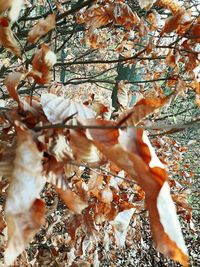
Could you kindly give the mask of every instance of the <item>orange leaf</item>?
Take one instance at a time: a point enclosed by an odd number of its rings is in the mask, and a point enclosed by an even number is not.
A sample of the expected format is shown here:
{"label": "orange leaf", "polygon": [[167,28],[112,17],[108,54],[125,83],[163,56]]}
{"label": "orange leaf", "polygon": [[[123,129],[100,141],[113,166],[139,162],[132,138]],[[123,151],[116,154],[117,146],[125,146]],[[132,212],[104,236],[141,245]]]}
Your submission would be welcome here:
{"label": "orange leaf", "polygon": [[1,13],[8,9],[9,8],[10,8],[9,15],[9,16],[12,21],[17,20],[18,17],[22,6],[24,1],[22,0],[1,0],[0,3],[0,13]]}
{"label": "orange leaf", "polygon": [[170,10],[173,14],[176,14],[180,8],[180,5],[178,1],[176,0],[158,0],[156,3],[157,6],[160,6]]}
{"label": "orange leaf", "polygon": [[[136,103],[136,105],[131,109],[126,110],[118,119],[118,124],[127,125],[127,126],[132,125],[136,125],[143,119],[147,116],[154,112],[157,109],[161,107],[165,104],[166,104],[169,99],[170,98],[164,97],[166,98],[146,98],[142,99]],[[125,121],[124,122],[124,123],[121,122]]]}
{"label": "orange leaf", "polygon": [[189,38],[192,38],[195,42],[200,43],[200,21],[199,23],[195,23],[191,28],[189,32]]}
{"label": "orange leaf", "polygon": [[37,83],[42,84],[48,83],[50,80],[50,71],[53,66],[56,62],[56,55],[52,52],[47,44],[42,44],[40,49],[36,51],[32,62],[33,70],[29,72],[29,76],[32,76],[35,80]]}
{"label": "orange leaf", "polygon": [[161,36],[165,33],[169,33],[177,29],[178,27],[179,26],[184,25],[190,22],[191,20],[190,16],[184,8],[180,8],[175,15],[170,17],[167,20],[166,18],[165,24],[160,34]]}
{"label": "orange leaf", "polygon": [[4,83],[6,86],[10,96],[16,101],[18,102],[19,109],[20,107],[21,109],[21,105],[22,105],[18,94],[17,92],[17,88],[20,82],[25,76],[23,73],[19,72],[12,72],[14,73],[10,73],[6,78],[4,82]]}
{"label": "orange leaf", "polygon": [[59,188],[56,188],[56,190],[68,208],[72,211],[77,214],[81,214],[82,210],[86,208],[88,205],[88,203],[84,201],[77,195],[73,192],[71,190],[67,189],[65,191]]}
{"label": "orange leaf", "polygon": [[41,37],[47,33],[51,30],[55,28],[55,22],[56,15],[54,14],[49,14],[45,19],[43,18],[38,21],[36,25],[34,25],[32,29],[29,31],[28,36],[28,42],[32,43],[33,44],[39,40],[40,38]]}
{"label": "orange leaf", "polygon": [[[99,166],[101,161],[102,164],[102,155],[92,143],[90,140],[88,140],[84,133],[84,132],[72,130],[70,130],[69,141],[70,146],[72,150],[74,156],[76,160],[85,162],[86,163],[90,164],[90,166]],[[77,141],[78,139],[78,143]]]}
{"label": "orange leaf", "polygon": [[[120,134],[118,138],[118,143],[112,145],[108,145],[109,140],[105,136],[105,130],[87,129],[88,135],[92,138],[93,142],[102,153],[109,159],[125,171],[132,177],[136,179],[145,192],[146,198],[146,204],[149,211],[150,222],[154,240],[157,249],[161,252],[175,260],[180,262],[183,266],[188,266],[187,250],[185,246],[180,227],[176,213],[175,206],[170,195],[169,187],[166,181],[167,179],[167,174],[162,163],[159,160],[145,133],[142,129],[138,130],[132,128],[125,131],[120,131]],[[99,120],[95,124],[100,125]],[[102,121],[102,125],[104,125],[106,121]],[[108,120],[106,123],[108,126]],[[104,138],[101,137],[102,134]]]}
{"label": "orange leaf", "polygon": [[9,21],[7,17],[0,17],[0,43],[8,50],[14,54],[18,57],[21,58],[21,51],[15,38],[14,37],[10,27]]}
{"label": "orange leaf", "polygon": [[[7,199],[5,209],[6,218],[8,229],[8,243],[5,255],[5,259],[6,265],[10,265],[25,248],[34,236],[43,221],[44,211],[44,204],[42,200],[37,199],[45,183],[45,181],[42,175],[42,166],[41,161],[42,153],[39,152],[35,143],[32,138],[30,132],[17,128],[17,147],[15,153],[15,158],[13,164],[12,178],[9,186]],[[32,170],[34,165],[34,171]]]}

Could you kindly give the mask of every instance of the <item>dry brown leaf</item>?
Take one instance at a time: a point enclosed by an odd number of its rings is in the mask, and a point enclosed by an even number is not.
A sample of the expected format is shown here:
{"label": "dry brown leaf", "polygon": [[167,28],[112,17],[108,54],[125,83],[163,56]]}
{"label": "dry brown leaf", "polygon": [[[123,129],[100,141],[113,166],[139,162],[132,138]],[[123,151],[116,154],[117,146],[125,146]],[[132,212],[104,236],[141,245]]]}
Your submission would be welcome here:
{"label": "dry brown leaf", "polygon": [[192,38],[195,42],[200,43],[200,20],[198,24],[198,22],[194,24],[191,28],[189,32],[189,38]]}
{"label": "dry brown leaf", "polygon": [[118,124],[127,126],[136,125],[143,119],[147,116],[154,112],[157,109],[161,107],[167,103],[169,99],[170,98],[164,97],[166,98],[146,98],[142,99],[136,103],[136,105],[131,109],[126,110],[118,119]]}
{"label": "dry brown leaf", "polygon": [[95,117],[95,112],[87,107],[77,102],[73,101],[72,100],[57,96],[53,94],[42,94],[41,99],[41,104],[44,112],[49,122],[54,123],[61,123],[74,114],[81,118],[85,119]]}
{"label": "dry brown leaf", "polygon": [[82,210],[86,208],[88,205],[88,203],[84,201],[76,194],[69,189],[66,189],[64,192],[62,189],[58,188],[56,188],[56,190],[68,208],[72,211],[77,214],[81,214]]}
{"label": "dry brown leaf", "polygon": [[45,181],[42,175],[42,166],[41,161],[42,157],[42,153],[39,152],[35,143],[33,140],[30,132],[17,128],[17,142],[16,153],[13,165],[12,179],[8,191],[8,195],[5,209],[6,219],[8,230],[8,243],[5,255],[5,263],[8,265],[12,264],[17,257],[25,248],[39,229],[42,222],[43,222],[44,210],[44,202],[38,198],[41,191],[45,183]]}
{"label": "dry brown leaf", "polygon": [[114,229],[114,233],[116,242],[117,245],[123,247],[125,243],[127,231],[128,231],[128,227],[132,216],[136,209],[134,208],[130,208],[132,209],[127,209],[121,212],[119,212],[115,218],[111,223]]}
{"label": "dry brown leaf", "polygon": [[17,57],[21,58],[21,52],[20,47],[19,47],[17,42],[13,35],[12,31],[11,30],[9,21],[7,17],[0,17],[0,42],[4,48],[5,48],[17,56]]}
{"label": "dry brown leaf", "polygon": [[22,102],[21,104],[20,98],[17,92],[17,88],[20,82],[25,78],[25,74],[20,72],[11,72],[6,78],[4,82],[4,83],[6,86],[10,96],[11,98],[12,96],[13,100],[17,101],[19,108],[23,107],[22,106]]}
{"label": "dry brown leaf", "polygon": [[50,31],[55,28],[55,22],[56,15],[54,14],[49,14],[45,19],[43,18],[38,21],[36,25],[34,25],[32,29],[29,31],[28,36],[28,42],[33,44],[37,42],[40,38],[41,37]]}
{"label": "dry brown leaf", "polygon": [[169,33],[177,29],[178,27],[183,25],[183,26],[188,24],[189,22],[190,24],[191,19],[190,15],[188,13],[184,8],[180,8],[175,15],[170,17],[167,20],[166,18],[165,24],[160,34],[161,36],[165,33]]}
{"label": "dry brown leaf", "polygon": [[130,92],[128,88],[126,86],[124,82],[125,81],[120,81],[118,84],[117,96],[117,100],[121,107],[123,108],[127,108],[129,103],[130,103]]}
{"label": "dry brown leaf", "polygon": [[[138,130],[130,128],[126,131],[121,131],[115,145],[108,145],[110,137],[106,139],[106,135],[104,131],[109,131],[101,129],[101,135],[98,134],[99,130],[93,129],[87,129],[88,137],[92,138],[93,142],[97,147],[106,157],[128,173],[132,177],[136,179],[145,192],[146,198],[146,204],[149,211],[149,214],[154,241],[157,249],[174,260],[179,262],[184,266],[188,266],[188,261],[187,252],[176,213],[175,206],[170,195],[169,186],[167,182],[167,174],[165,168],[156,155],[154,150],[150,143],[146,134],[142,129]],[[100,126],[100,120],[95,123]],[[102,122],[102,127],[106,123]],[[117,139],[116,138],[113,134],[113,139]],[[92,124],[95,124],[94,119]],[[112,135],[113,130],[111,130]]]}
{"label": "dry brown leaf", "polygon": [[[70,130],[69,141],[70,146],[72,150],[74,156],[76,160],[80,162],[82,161],[89,164],[89,165],[94,167],[100,165],[100,162],[102,165],[102,158],[103,158],[101,154],[98,150],[92,143],[91,141],[87,139],[84,132],[80,131]],[[78,139],[78,143],[77,141]]]}
{"label": "dry brown leaf", "polygon": [[0,3],[0,13],[4,12],[6,10],[10,7],[13,0],[1,0]]}
{"label": "dry brown leaf", "polygon": [[0,3],[0,13],[1,13],[8,9],[9,8],[10,8],[9,15],[10,19],[13,21],[17,20],[18,17],[22,6],[24,2],[23,0],[1,0]]}
{"label": "dry brown leaf", "polygon": [[178,1],[176,0],[158,0],[156,3],[157,6],[160,6],[170,10],[173,14],[176,14],[180,8],[180,5]]}
{"label": "dry brown leaf", "polygon": [[56,62],[56,57],[55,53],[51,51],[48,45],[44,43],[45,44],[42,44],[40,49],[35,52],[34,57],[32,63],[32,67],[33,67],[32,71],[29,72],[29,76],[32,76],[38,84],[44,84],[49,82],[51,77],[50,76],[50,71],[53,66]]}
{"label": "dry brown leaf", "polygon": [[0,212],[0,234],[1,234],[3,230],[6,226],[6,223],[2,214]]}

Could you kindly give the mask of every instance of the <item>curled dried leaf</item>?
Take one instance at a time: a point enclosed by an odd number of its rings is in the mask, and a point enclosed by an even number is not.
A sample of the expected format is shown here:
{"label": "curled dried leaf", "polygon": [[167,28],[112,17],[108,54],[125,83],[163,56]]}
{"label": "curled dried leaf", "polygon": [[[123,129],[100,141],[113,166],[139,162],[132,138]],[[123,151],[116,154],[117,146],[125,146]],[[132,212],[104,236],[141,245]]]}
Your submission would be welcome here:
{"label": "curled dried leaf", "polygon": [[[167,181],[167,174],[165,168],[158,158],[145,133],[142,129],[138,130],[130,128],[126,131],[121,131],[118,139],[118,143],[111,145],[113,146],[108,145],[108,141],[97,134],[98,130],[94,129],[87,129],[93,142],[102,153],[119,167],[127,172],[132,177],[136,179],[145,192],[146,198],[146,204],[148,208],[152,231],[156,248],[161,252],[175,260],[180,262],[183,266],[188,266],[188,261],[187,250],[184,243],[179,222],[178,221],[174,205],[170,195],[166,190]],[[170,224],[170,217],[174,218],[174,224]],[[101,130],[101,136],[106,133]]]}
{"label": "curled dried leaf", "polygon": [[10,23],[7,17],[0,17],[0,42],[4,48],[5,48],[14,54],[18,57],[21,58],[21,52],[20,47],[19,47],[17,42],[16,39],[15,39],[10,27]]}
{"label": "curled dried leaf", "polygon": [[88,205],[88,203],[82,200],[78,195],[71,191],[72,190],[66,189],[65,191],[59,188],[56,188],[56,190],[68,208],[72,211],[77,214],[81,214],[82,210],[86,208]]}
{"label": "curled dried leaf", "polygon": [[53,94],[43,94],[41,97],[41,104],[44,112],[48,120],[52,123],[60,123],[64,121],[68,118],[73,115],[78,115],[78,117],[85,119],[95,117],[95,112],[87,107],[77,102],[73,101],[72,100],[57,96]]}
{"label": "curled dried leaf", "polygon": [[13,100],[17,101],[19,108],[21,108],[22,104],[20,100],[20,98],[17,92],[17,88],[20,82],[25,78],[25,74],[20,72],[13,72],[7,76],[4,82],[4,83],[6,86],[10,96],[14,99]]}
{"label": "curled dried leaf", "polygon": [[147,116],[154,112],[156,110],[164,105],[168,102],[169,98],[165,97],[166,98],[144,98],[137,102],[135,106],[131,109],[126,110],[119,118],[118,120],[118,124],[123,125],[128,125],[126,126],[132,125],[136,125],[143,119]]}
{"label": "curled dried leaf", "polygon": [[157,0],[138,0],[140,6],[143,10],[143,8],[148,10],[149,9],[150,9]]}
{"label": "curled dried leaf", "polygon": [[29,31],[28,36],[28,42],[32,43],[33,44],[37,42],[40,38],[41,37],[50,31],[55,28],[55,21],[56,15],[54,14],[49,14],[45,19],[43,18],[38,21],[36,25],[34,25],[32,29]]}
{"label": "curled dried leaf", "polygon": [[29,72],[29,76],[32,76],[35,80],[36,82],[40,84],[44,84],[49,82],[51,77],[50,76],[50,71],[53,66],[56,62],[56,56],[54,52],[52,52],[47,44],[42,44],[40,49],[36,51],[32,63],[33,70]]}
{"label": "curled dried leaf", "polygon": [[43,221],[44,211],[44,202],[39,199],[39,195],[45,183],[45,181],[42,175],[42,168],[41,159],[42,155],[38,150],[36,145],[32,138],[31,133],[17,128],[17,144],[14,162],[13,163],[13,169],[11,182],[9,187],[5,210],[6,218],[8,229],[8,243],[5,255],[5,263],[8,265],[12,264],[17,257],[25,248],[39,229],[40,226]]}
{"label": "curled dried leaf", "polygon": [[[90,166],[99,166],[102,161],[102,156],[100,152],[98,150],[92,143],[91,141],[87,139],[86,135],[81,131],[70,130],[69,141],[70,146],[72,150],[74,156],[76,160],[85,162],[86,163],[90,164]],[[78,139],[78,143],[77,141]]]}
{"label": "curled dried leaf", "polygon": [[18,17],[22,6],[24,2],[23,0],[1,0],[0,3],[0,13],[1,13],[10,8],[9,15],[9,16],[12,22],[13,21],[17,20]]}

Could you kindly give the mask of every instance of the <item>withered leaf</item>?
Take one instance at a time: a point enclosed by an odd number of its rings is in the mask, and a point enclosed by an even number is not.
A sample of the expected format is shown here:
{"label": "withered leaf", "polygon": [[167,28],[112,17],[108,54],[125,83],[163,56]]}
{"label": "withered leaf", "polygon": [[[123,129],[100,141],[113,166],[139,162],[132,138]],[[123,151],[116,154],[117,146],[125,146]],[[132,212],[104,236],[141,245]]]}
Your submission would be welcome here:
{"label": "withered leaf", "polygon": [[22,102],[21,104],[20,98],[16,90],[17,90],[17,88],[21,80],[23,80],[24,77],[25,79],[25,74],[20,72],[13,72],[9,74],[6,78],[4,82],[4,83],[6,86],[10,96],[14,99],[13,100],[17,101],[19,108],[21,108]]}
{"label": "withered leaf", "polygon": [[19,47],[17,42],[11,30],[9,21],[7,17],[0,17],[0,42],[4,48],[5,48],[14,54],[18,57],[21,58],[21,52],[20,47]]}
{"label": "withered leaf", "polygon": [[48,45],[44,43],[45,44],[42,44],[40,49],[35,52],[34,57],[32,63],[32,67],[33,67],[32,71],[29,72],[29,76],[32,76],[38,84],[44,84],[49,82],[51,77],[50,76],[50,71],[53,66],[56,62],[56,57],[55,53],[51,51]]}
{"label": "withered leaf", "polygon": [[69,117],[74,114],[76,114],[81,118],[90,118],[95,117],[95,112],[87,107],[77,102],[73,101],[72,100],[57,96],[53,94],[43,94],[41,97],[41,104],[45,114],[48,119],[51,123],[60,123],[64,121]]}
{"label": "withered leaf", "polygon": [[77,214],[81,214],[82,210],[86,208],[88,205],[88,203],[84,201],[76,194],[69,189],[66,189],[65,191],[59,188],[56,188],[56,190],[68,208],[72,211]]}
{"label": "withered leaf", "polygon": [[32,29],[29,31],[28,36],[28,42],[32,43],[33,44],[37,42],[40,38],[41,37],[47,33],[51,30],[55,28],[55,22],[56,15],[54,14],[49,14],[45,19],[43,18],[38,21],[36,25],[34,25]]}
{"label": "withered leaf", "polygon": [[33,140],[30,132],[17,128],[17,142],[16,153],[13,165],[12,179],[8,191],[8,195],[5,209],[6,219],[8,230],[8,243],[5,255],[5,263],[8,265],[12,264],[17,257],[25,248],[39,229],[42,222],[43,222],[44,210],[44,202],[38,198],[41,191],[45,183],[45,181],[42,175],[42,170],[41,159],[42,155],[38,150],[36,145]]}
{"label": "withered leaf", "polygon": [[[167,174],[165,168],[156,155],[154,150],[150,143],[146,134],[142,129],[138,130],[132,128],[125,131],[121,131],[116,144],[111,146],[107,144],[109,139],[105,137],[105,133],[101,128],[101,133],[104,137],[103,139],[97,132],[100,130],[92,129],[88,129],[88,137],[92,138],[93,142],[102,153],[109,159],[125,171],[132,177],[136,179],[146,194],[146,204],[149,211],[150,222],[154,240],[157,249],[161,252],[175,260],[180,262],[184,266],[188,266],[188,261],[187,252],[181,231],[180,225],[177,218],[175,207],[169,192],[169,187],[166,181],[167,179]],[[170,223],[170,218],[173,218],[173,223]],[[96,122],[99,126],[100,121]],[[102,121],[102,125],[106,124]],[[92,124],[95,124],[94,119]]]}
{"label": "withered leaf", "polygon": [[164,97],[166,98],[146,98],[142,99],[136,103],[136,105],[131,109],[127,109],[118,119],[118,124],[126,125],[127,126],[132,125],[136,125],[143,119],[147,116],[154,112],[157,109],[161,107],[167,103],[169,99],[170,98]]}

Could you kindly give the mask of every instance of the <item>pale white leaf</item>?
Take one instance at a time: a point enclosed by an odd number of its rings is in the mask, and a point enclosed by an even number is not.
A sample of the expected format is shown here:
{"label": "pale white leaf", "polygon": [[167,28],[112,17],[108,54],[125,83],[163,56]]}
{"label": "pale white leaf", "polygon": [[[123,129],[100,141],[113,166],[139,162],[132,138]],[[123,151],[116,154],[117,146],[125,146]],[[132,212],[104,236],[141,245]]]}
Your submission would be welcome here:
{"label": "pale white leaf", "polygon": [[135,210],[135,208],[131,208],[131,209],[120,212],[118,214],[115,218],[111,223],[113,225],[115,237],[116,242],[118,246],[124,246],[127,232],[128,231],[128,227],[132,216]]}
{"label": "pale white leaf", "polygon": [[77,114],[78,117],[83,119],[87,119],[95,117],[95,112],[87,107],[83,105],[80,103],[75,102],[69,99],[52,94],[48,93],[50,94],[43,94],[41,97],[41,104],[44,112],[46,116],[51,123],[60,123],[62,122],[69,117],[74,114]]}
{"label": "pale white leaf", "polygon": [[142,9],[150,9],[152,6],[157,0],[138,0],[139,4]]}
{"label": "pale white leaf", "polygon": [[[34,235],[36,230],[38,230],[39,224],[38,218],[33,218],[36,206],[40,209],[41,207],[41,217],[39,221],[42,217],[43,205],[40,201],[36,201],[45,183],[45,181],[42,175],[42,165],[41,161],[42,155],[38,150],[36,145],[34,142],[30,133],[26,131],[19,130],[17,134],[17,144],[10,185],[8,191],[8,195],[5,208],[6,219],[8,227],[8,243],[5,255],[5,264],[10,265],[22,251],[23,251],[30,240]],[[26,231],[28,227],[29,231]]]}
{"label": "pale white leaf", "polygon": [[165,232],[169,237],[170,239],[174,241],[179,248],[187,255],[187,251],[181,230],[180,224],[177,217],[176,210],[175,206],[170,194],[170,190],[169,186],[167,182],[165,182],[162,187],[159,193],[157,200],[157,206],[160,218],[160,221],[163,227]]}

